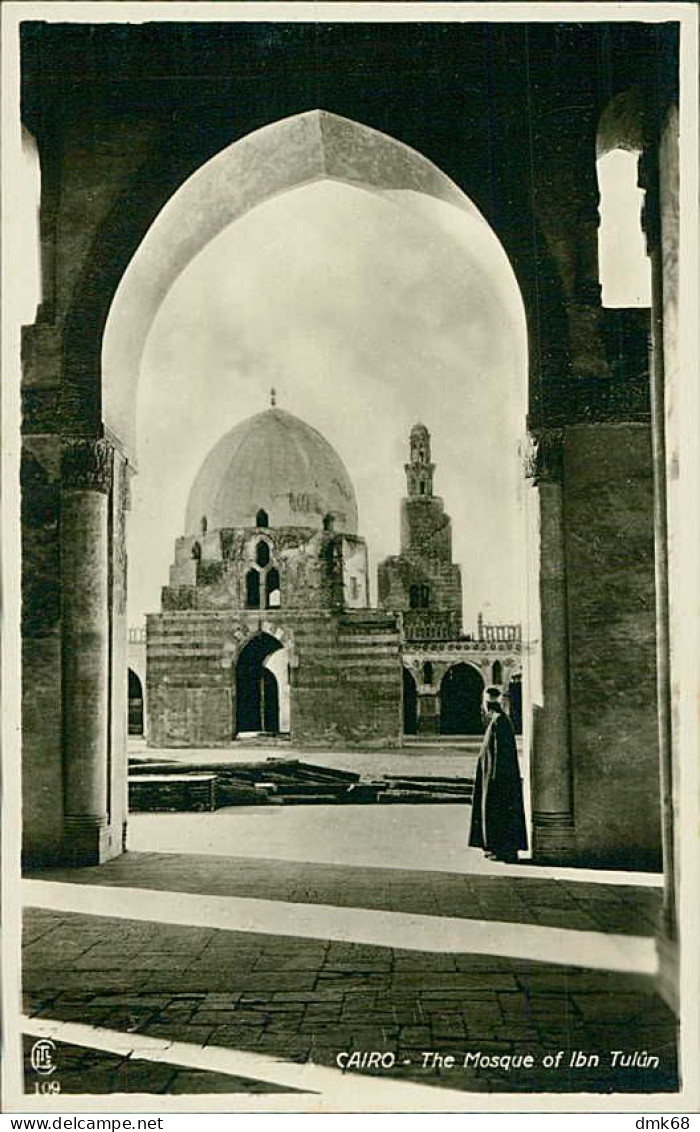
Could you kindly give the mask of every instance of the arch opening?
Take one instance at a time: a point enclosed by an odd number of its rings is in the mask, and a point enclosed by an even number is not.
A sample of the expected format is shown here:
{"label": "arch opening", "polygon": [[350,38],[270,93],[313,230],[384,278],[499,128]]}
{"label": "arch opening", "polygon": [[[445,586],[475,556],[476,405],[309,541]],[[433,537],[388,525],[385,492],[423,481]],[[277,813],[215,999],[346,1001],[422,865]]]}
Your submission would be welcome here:
{"label": "arch opening", "polygon": [[403,680],[403,729],[404,735],[416,735],[418,730],[418,702],[417,689],[414,677],[408,668],[403,666],[402,672]]}
{"label": "arch opening", "polygon": [[[462,191],[422,156],[375,130],[319,112],[280,122],[235,143],[198,170],[164,206],[124,275],[110,310],[104,337],[105,416],[116,421],[124,408],[108,390],[134,384],[142,369],[145,349],[153,323],[171,292],[197,257],[208,253],[215,239],[244,224],[263,223],[262,210],[282,209],[309,194],[309,201],[318,201],[321,190],[344,193],[347,200],[373,201],[372,207],[403,212],[422,225],[429,225],[442,245],[465,257],[481,283],[489,279],[484,304],[494,303],[501,324],[509,330],[497,340],[508,343],[503,386],[488,402],[516,405],[517,429],[510,430],[505,446],[513,457],[509,463],[499,452],[498,465],[511,476],[509,488],[497,487],[503,500],[509,490],[515,500],[520,476],[518,445],[525,424],[527,344],[524,307],[513,270],[497,237]],[[266,153],[274,137],[275,154],[285,153],[287,141],[298,147],[300,131],[314,141],[315,153],[307,152],[292,175],[278,160],[268,175],[278,178],[273,192],[268,183],[252,184],[244,202],[240,198],[220,199],[223,173],[235,181],[235,171],[260,169],[258,141]],[[279,573],[256,557],[255,563],[244,577],[244,598],[247,609],[276,608],[281,602]],[[425,383],[423,379],[407,409],[406,433],[425,412]],[[411,607],[431,614],[431,589],[422,582],[411,593]],[[182,213],[190,215],[203,215],[202,227],[181,239]],[[269,513],[261,507],[254,515],[257,528],[269,526]],[[328,145],[338,122],[342,122],[343,146]],[[453,516],[456,531],[468,529],[472,515]],[[454,419],[461,409],[439,399],[441,412]],[[418,492],[432,500],[432,481],[422,477]],[[123,427],[113,431],[135,438],[135,429],[122,417]],[[379,523],[364,532],[371,548],[374,533],[381,529]],[[353,162],[346,162],[344,145],[353,148]],[[428,461],[430,453],[421,441],[419,456]],[[324,516],[323,527],[333,530],[333,516]],[[368,472],[366,487],[382,477]],[[439,476],[448,461],[440,450]],[[463,495],[440,490],[448,501]],[[236,255],[230,258],[232,276],[237,274]],[[454,453],[460,440],[451,438],[448,443]],[[518,615],[503,609],[507,619],[516,620]],[[332,419],[338,421],[337,404],[332,405]],[[517,540],[523,529],[511,523]],[[209,214],[202,204],[207,200],[212,207]],[[505,437],[501,433],[498,447],[503,449]],[[508,555],[493,555],[492,560],[500,561]],[[317,163],[319,152],[325,157],[320,167]],[[496,578],[493,588],[502,590]]]}
{"label": "arch opening", "polygon": [[252,609],[260,609],[260,574],[257,569],[251,568],[246,574],[245,578],[246,596],[246,607]]}
{"label": "arch opening", "polygon": [[353,120],[316,109],[269,124],[240,139],[205,162],[167,200],[143,238],[116,288],[105,324],[102,351],[103,413],[106,425],[121,441],[132,460],[136,453],[136,392],[145,345],[157,312],[174,283],[192,260],[229,226],[259,206],[286,193],[322,181],[338,182],[404,205],[421,215],[429,202],[445,207],[434,209],[437,225],[464,246],[475,248],[480,255],[488,248],[492,258],[490,271],[507,310],[507,319],[527,350],[524,306],[513,269],[500,241],[466,193],[420,153],[395,138]]}
{"label": "arch opening", "polygon": [[133,736],[142,736],[144,732],[144,702],[142,682],[137,674],[132,668],[128,668],[128,686],[127,690],[128,700],[128,735]]}
{"label": "arch opening", "polygon": [[482,700],[485,684],[480,672],[470,664],[460,663],[449,668],[441,682],[440,705],[440,733],[444,735],[474,735],[483,733],[484,727],[482,716]]}
{"label": "arch opening", "polygon": [[281,604],[280,576],[278,571],[274,566],[267,570],[265,581],[266,608],[279,608]]}
{"label": "arch opening", "polygon": [[280,730],[280,691],[275,671],[266,662],[273,654],[282,649],[281,643],[268,633],[259,633],[246,644],[239,654],[235,669],[235,682],[236,686],[234,735],[257,733],[277,734]]}

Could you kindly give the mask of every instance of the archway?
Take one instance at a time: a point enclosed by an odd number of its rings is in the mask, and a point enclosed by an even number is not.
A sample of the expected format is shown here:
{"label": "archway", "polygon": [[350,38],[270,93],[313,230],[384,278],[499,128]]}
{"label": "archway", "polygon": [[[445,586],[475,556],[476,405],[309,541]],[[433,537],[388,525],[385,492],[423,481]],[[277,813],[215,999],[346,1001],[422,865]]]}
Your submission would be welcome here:
{"label": "archway", "polygon": [[471,735],[483,733],[484,728],[481,714],[482,698],[484,687],[483,677],[471,664],[460,663],[449,668],[442,681],[440,703],[440,732],[445,735]]}
{"label": "archway", "polygon": [[278,733],[280,729],[280,710],[278,682],[273,672],[265,663],[268,657],[282,648],[279,640],[266,633],[259,633],[245,645],[238,657],[235,670],[236,693],[235,708],[235,735],[250,732]]}
{"label": "archway", "polygon": [[139,677],[130,667],[128,673],[128,734],[141,736],[144,732],[144,704],[142,683]]}
{"label": "archway", "polygon": [[[168,199],[146,232],[117,284],[106,317],[102,347],[103,411],[106,425],[120,439],[128,456],[136,452],[136,390],[144,349],[154,319],[168,291],[192,260],[221,232],[260,205],[287,192],[322,181],[339,182],[396,202],[423,215],[428,201],[438,206],[433,216],[438,229],[478,256],[490,254],[489,274],[502,299],[508,328],[522,343],[526,342],[525,308],[513,267],[498,236],[463,190],[419,152],[399,140],[359,122],[318,109],[273,122],[234,142],[201,165]],[[527,382],[523,379],[521,393],[524,421]],[[261,511],[262,527],[268,525],[268,517]],[[511,251],[518,256],[517,242]]]}
{"label": "archway", "polygon": [[417,734],[417,692],[415,680],[411,672],[404,666],[402,670],[403,676],[403,731],[405,735],[413,735]]}
{"label": "archway", "polygon": [[[313,191],[319,181],[339,183],[349,191],[398,205],[424,222],[428,215],[441,239],[451,242],[480,267],[508,332],[501,336],[512,352],[501,398],[516,406],[522,432],[525,425],[527,340],[524,309],[515,274],[498,238],[463,191],[428,160],[399,141],[366,126],[318,110],[275,123],[237,141],[201,166],[168,200],[144,236],[112,297],[102,341],[102,413],[108,433],[118,438],[124,454],[133,462],[136,449],[136,391],[146,341],[155,317],[173,285],[194,258],[225,229],[254,210],[295,190]],[[246,658],[260,683],[262,701],[250,695],[251,681],[242,689],[235,730],[258,730],[275,721],[265,720],[264,694],[267,677],[252,662],[252,654]],[[84,373],[90,349],[84,339],[86,321],[76,307],[67,331],[66,358],[79,354]],[[265,592],[257,575],[245,583],[248,608],[275,607],[283,596],[277,586]],[[515,436],[505,445],[512,457],[514,498],[520,470]],[[270,685],[268,701],[273,702],[274,690]],[[260,514],[256,518],[263,523],[270,517]],[[89,325],[101,325],[101,317]]]}

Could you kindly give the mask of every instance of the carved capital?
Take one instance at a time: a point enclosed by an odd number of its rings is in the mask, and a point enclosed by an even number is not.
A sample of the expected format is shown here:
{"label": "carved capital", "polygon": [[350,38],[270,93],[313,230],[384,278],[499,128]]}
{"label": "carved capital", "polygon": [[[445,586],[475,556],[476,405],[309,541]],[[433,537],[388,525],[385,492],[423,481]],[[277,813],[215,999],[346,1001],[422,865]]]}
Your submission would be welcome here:
{"label": "carved capital", "polygon": [[532,480],[535,485],[545,482],[554,483],[561,483],[563,468],[563,430],[559,428],[542,428],[530,434],[530,442],[527,450],[524,455],[525,477]]}
{"label": "carved capital", "polygon": [[107,440],[72,439],[65,442],[62,458],[62,487],[64,491],[77,490],[96,491],[107,495],[112,488],[113,470],[113,447]]}

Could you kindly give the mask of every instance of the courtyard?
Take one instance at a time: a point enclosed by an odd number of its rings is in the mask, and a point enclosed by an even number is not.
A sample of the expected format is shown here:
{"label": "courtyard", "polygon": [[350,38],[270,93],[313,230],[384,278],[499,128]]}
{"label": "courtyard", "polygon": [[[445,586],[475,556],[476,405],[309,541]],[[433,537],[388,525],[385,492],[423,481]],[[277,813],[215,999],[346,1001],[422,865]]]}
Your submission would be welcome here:
{"label": "courtyard", "polygon": [[[233,1107],[299,1105],[363,1109],[370,1076],[372,1105],[452,1107],[470,1093],[656,1093],[677,1090],[676,1019],[656,995],[654,934],[662,897],[661,875],[491,862],[466,845],[470,805],[229,806],[212,813],[133,814],[126,855],[99,867],[43,870],[24,879],[24,994],[27,1091],[36,1089],[30,1049],[43,1037],[54,1041],[55,1079],[64,1094],[225,1094]],[[417,748],[391,753],[327,754],[326,764],[408,772],[465,775],[473,772],[474,743],[447,750]],[[370,1052],[381,1055],[381,1065],[367,1063]]]}

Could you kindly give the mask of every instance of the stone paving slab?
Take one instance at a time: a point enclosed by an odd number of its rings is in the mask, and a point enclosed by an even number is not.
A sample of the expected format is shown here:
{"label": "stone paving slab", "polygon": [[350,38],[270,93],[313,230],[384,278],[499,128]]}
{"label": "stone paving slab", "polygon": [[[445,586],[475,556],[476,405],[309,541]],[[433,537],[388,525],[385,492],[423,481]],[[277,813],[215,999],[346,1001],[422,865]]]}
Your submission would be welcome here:
{"label": "stone paving slab", "polygon": [[38,879],[78,884],[137,887],[202,895],[250,897],[296,903],[314,903],[438,916],[488,920],[642,936],[654,936],[662,898],[661,889],[631,885],[561,881],[546,877],[462,875],[438,872],[372,868],[240,857],[130,852],[98,868],[46,869],[36,874]]}
{"label": "stone paving slab", "polygon": [[[411,965],[417,954],[400,949],[168,925],[166,945],[161,924],[30,909],[25,914],[26,955],[24,973],[25,1010],[32,1016],[93,1024],[115,1030],[192,1043],[263,1052],[282,1058],[333,1066],[342,1051],[378,1049],[396,1056],[395,1076],[464,1090],[520,1092],[663,1092],[677,1089],[676,1020],[655,993],[653,980],[645,976],[572,968],[496,956],[455,955],[455,969],[445,969],[445,956],[420,953],[421,967]],[[466,1056],[532,1056],[535,1068],[506,1069],[495,1063],[463,1064]],[[658,1066],[648,1065],[610,1065],[614,1050],[627,1054],[644,1051],[660,1060]],[[62,944],[84,942],[81,970],[63,962]],[[454,1067],[424,1063],[425,1052],[455,1057]],[[546,1056],[561,1059],[558,1069],[541,1064]],[[112,962],[90,964],[91,951]],[[582,1050],[585,1064],[568,1065]],[[143,958],[158,954],[156,967]]]}
{"label": "stone paving slab", "polygon": [[106,1095],[119,1094],[208,1094],[295,1093],[297,1090],[227,1074],[196,1069],[121,1055],[59,1041],[54,1042],[53,1060],[56,1068],[50,1076],[37,1074],[31,1063],[31,1051],[36,1039],[26,1034],[23,1038],[24,1060],[24,1090],[26,1094],[47,1097],[55,1095],[94,1094]]}

